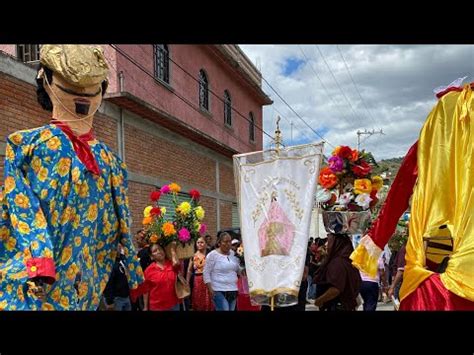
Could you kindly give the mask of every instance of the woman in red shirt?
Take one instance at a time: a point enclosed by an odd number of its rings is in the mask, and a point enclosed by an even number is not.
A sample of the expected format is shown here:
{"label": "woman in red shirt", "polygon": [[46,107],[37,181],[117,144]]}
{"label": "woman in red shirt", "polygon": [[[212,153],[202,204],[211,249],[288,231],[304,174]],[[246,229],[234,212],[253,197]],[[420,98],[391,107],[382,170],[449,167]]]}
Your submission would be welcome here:
{"label": "woman in red shirt", "polygon": [[179,311],[179,300],[176,294],[175,285],[180,265],[179,261],[176,255],[176,242],[173,242],[173,246],[171,250],[171,260],[167,259],[164,249],[159,244],[152,244],[150,248],[150,252],[153,262],[147,268],[144,273],[145,277],[144,311],[150,310],[153,311]]}

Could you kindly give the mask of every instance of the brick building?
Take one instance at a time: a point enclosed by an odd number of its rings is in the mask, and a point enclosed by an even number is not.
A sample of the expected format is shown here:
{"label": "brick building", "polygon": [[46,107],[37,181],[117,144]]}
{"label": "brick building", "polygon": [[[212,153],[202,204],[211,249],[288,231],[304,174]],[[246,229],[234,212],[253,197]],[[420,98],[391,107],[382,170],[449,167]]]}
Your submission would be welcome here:
{"label": "brick building", "polygon": [[[262,127],[262,106],[273,103],[261,88],[261,75],[237,45],[103,45],[110,69],[107,94],[94,122],[96,136],[110,146],[127,164],[129,173],[129,198],[132,215],[132,231],[139,229],[144,207],[149,204],[149,194],[154,188],[173,181],[182,186],[183,192],[193,188],[200,190],[202,197],[201,202],[206,211],[205,222],[214,236],[219,229],[238,226],[232,159],[232,154],[262,150],[263,134],[255,125]],[[38,47],[34,45],[0,45],[0,151],[2,162],[0,167],[2,176],[6,136],[16,130],[30,128],[46,124],[50,118],[50,113],[43,110],[36,101],[35,82],[36,69],[34,65],[38,55]]]}

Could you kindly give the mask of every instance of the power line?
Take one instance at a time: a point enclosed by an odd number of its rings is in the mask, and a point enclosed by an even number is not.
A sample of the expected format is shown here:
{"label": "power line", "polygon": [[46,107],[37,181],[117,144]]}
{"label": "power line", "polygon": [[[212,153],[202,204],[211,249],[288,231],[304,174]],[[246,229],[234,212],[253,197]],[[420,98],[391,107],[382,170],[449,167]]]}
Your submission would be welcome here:
{"label": "power line", "polygon": [[[274,109],[280,116],[281,117],[287,121],[290,125],[290,128],[293,125],[297,126],[294,123],[284,116],[282,114],[278,109],[274,108]],[[308,136],[307,136],[304,130],[301,130],[301,132],[309,141],[313,140]],[[292,135],[292,131],[290,135],[292,141],[293,138]],[[297,128],[299,128],[298,126]]]}
{"label": "power line", "polygon": [[[339,106],[335,101],[331,95],[330,95],[328,90],[317,72],[314,68],[310,60],[300,45],[298,45],[299,48],[306,60],[308,62],[311,69],[318,79],[324,91],[327,96],[332,102],[334,106],[339,112],[342,118],[343,117],[347,115],[342,114],[342,112]],[[348,122],[347,119],[346,117],[346,121]]]}
{"label": "power line", "polygon": [[342,59],[350,77],[352,82],[354,85],[358,94],[366,109],[369,114],[369,116],[372,120],[374,124],[375,125],[376,125],[376,121],[368,107],[359,90],[353,78],[346,61],[338,45],[336,45],[336,47]]}
{"label": "power line", "polygon": [[330,72],[337,86],[348,103],[354,114],[354,118],[355,117],[361,122],[359,123],[363,123],[363,119],[360,118],[356,113],[350,101],[342,89],[334,74],[326,60],[322,52],[319,47],[319,46],[316,45],[316,47],[320,55]]}
{"label": "power line", "polygon": [[311,130],[312,131],[330,146],[334,147],[336,147],[332,144],[320,134],[315,130],[298,114],[282,97],[262,75],[262,79],[276,94],[282,101],[284,103],[289,107],[292,112],[306,124]]}
{"label": "power line", "polygon": [[[146,74],[152,78],[156,79],[154,75],[149,72],[138,63],[126,53],[122,50],[113,44],[109,44],[110,46],[141,70]],[[197,112],[201,112],[194,105],[185,98],[178,94],[173,89],[172,93]],[[173,60],[169,56],[168,59],[170,61],[187,74],[197,82],[200,83],[199,79],[193,78],[195,77]],[[272,140],[274,141],[274,138],[263,129],[254,122],[253,123],[254,127],[258,128],[260,130]],[[231,105],[231,109],[250,123],[251,123],[250,119],[249,119],[238,111]],[[207,90],[216,97],[223,102],[225,101],[223,99],[208,88]]]}

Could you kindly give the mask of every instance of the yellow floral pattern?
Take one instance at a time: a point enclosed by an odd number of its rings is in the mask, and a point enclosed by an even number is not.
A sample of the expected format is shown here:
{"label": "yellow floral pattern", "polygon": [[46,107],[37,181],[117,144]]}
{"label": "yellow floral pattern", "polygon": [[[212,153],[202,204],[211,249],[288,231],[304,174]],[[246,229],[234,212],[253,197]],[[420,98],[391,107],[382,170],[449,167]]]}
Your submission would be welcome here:
{"label": "yellow floral pattern", "polygon": [[[99,166],[102,176],[96,177],[88,171],[77,156],[69,139],[57,126],[51,124],[40,128],[16,132],[8,137],[5,160],[3,198],[0,207],[0,309],[15,310],[96,310],[114,263],[114,252],[120,239],[127,251],[126,262],[130,271],[129,285],[135,289],[144,279],[129,233],[130,216],[126,198],[127,184],[127,173],[124,165],[110,150],[106,145],[96,140],[89,144]],[[46,288],[46,298],[42,303],[27,286],[28,276],[27,261],[44,258],[54,261],[56,277],[55,282]],[[76,291],[73,284],[80,274],[80,281]]]}

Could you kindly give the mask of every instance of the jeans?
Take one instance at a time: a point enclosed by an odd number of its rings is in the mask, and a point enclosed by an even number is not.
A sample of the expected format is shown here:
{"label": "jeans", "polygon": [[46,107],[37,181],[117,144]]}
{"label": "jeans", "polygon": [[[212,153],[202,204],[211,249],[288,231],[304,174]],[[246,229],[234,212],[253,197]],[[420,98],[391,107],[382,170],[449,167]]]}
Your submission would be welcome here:
{"label": "jeans", "polygon": [[316,285],[313,281],[313,277],[312,277],[308,275],[307,281],[308,281],[307,299],[316,299]]}
{"label": "jeans", "polygon": [[216,311],[234,311],[236,306],[237,295],[237,291],[215,291],[214,294],[213,301],[215,308]]}
{"label": "jeans", "polygon": [[362,281],[360,292],[363,299],[363,311],[374,311],[376,310],[379,294],[379,286],[377,282]]}
{"label": "jeans", "polygon": [[163,311],[180,311],[180,303],[179,303],[174,306],[166,310]]}
{"label": "jeans", "polygon": [[115,297],[114,300],[114,307],[116,311],[131,311],[131,305],[130,298],[128,297]]}

